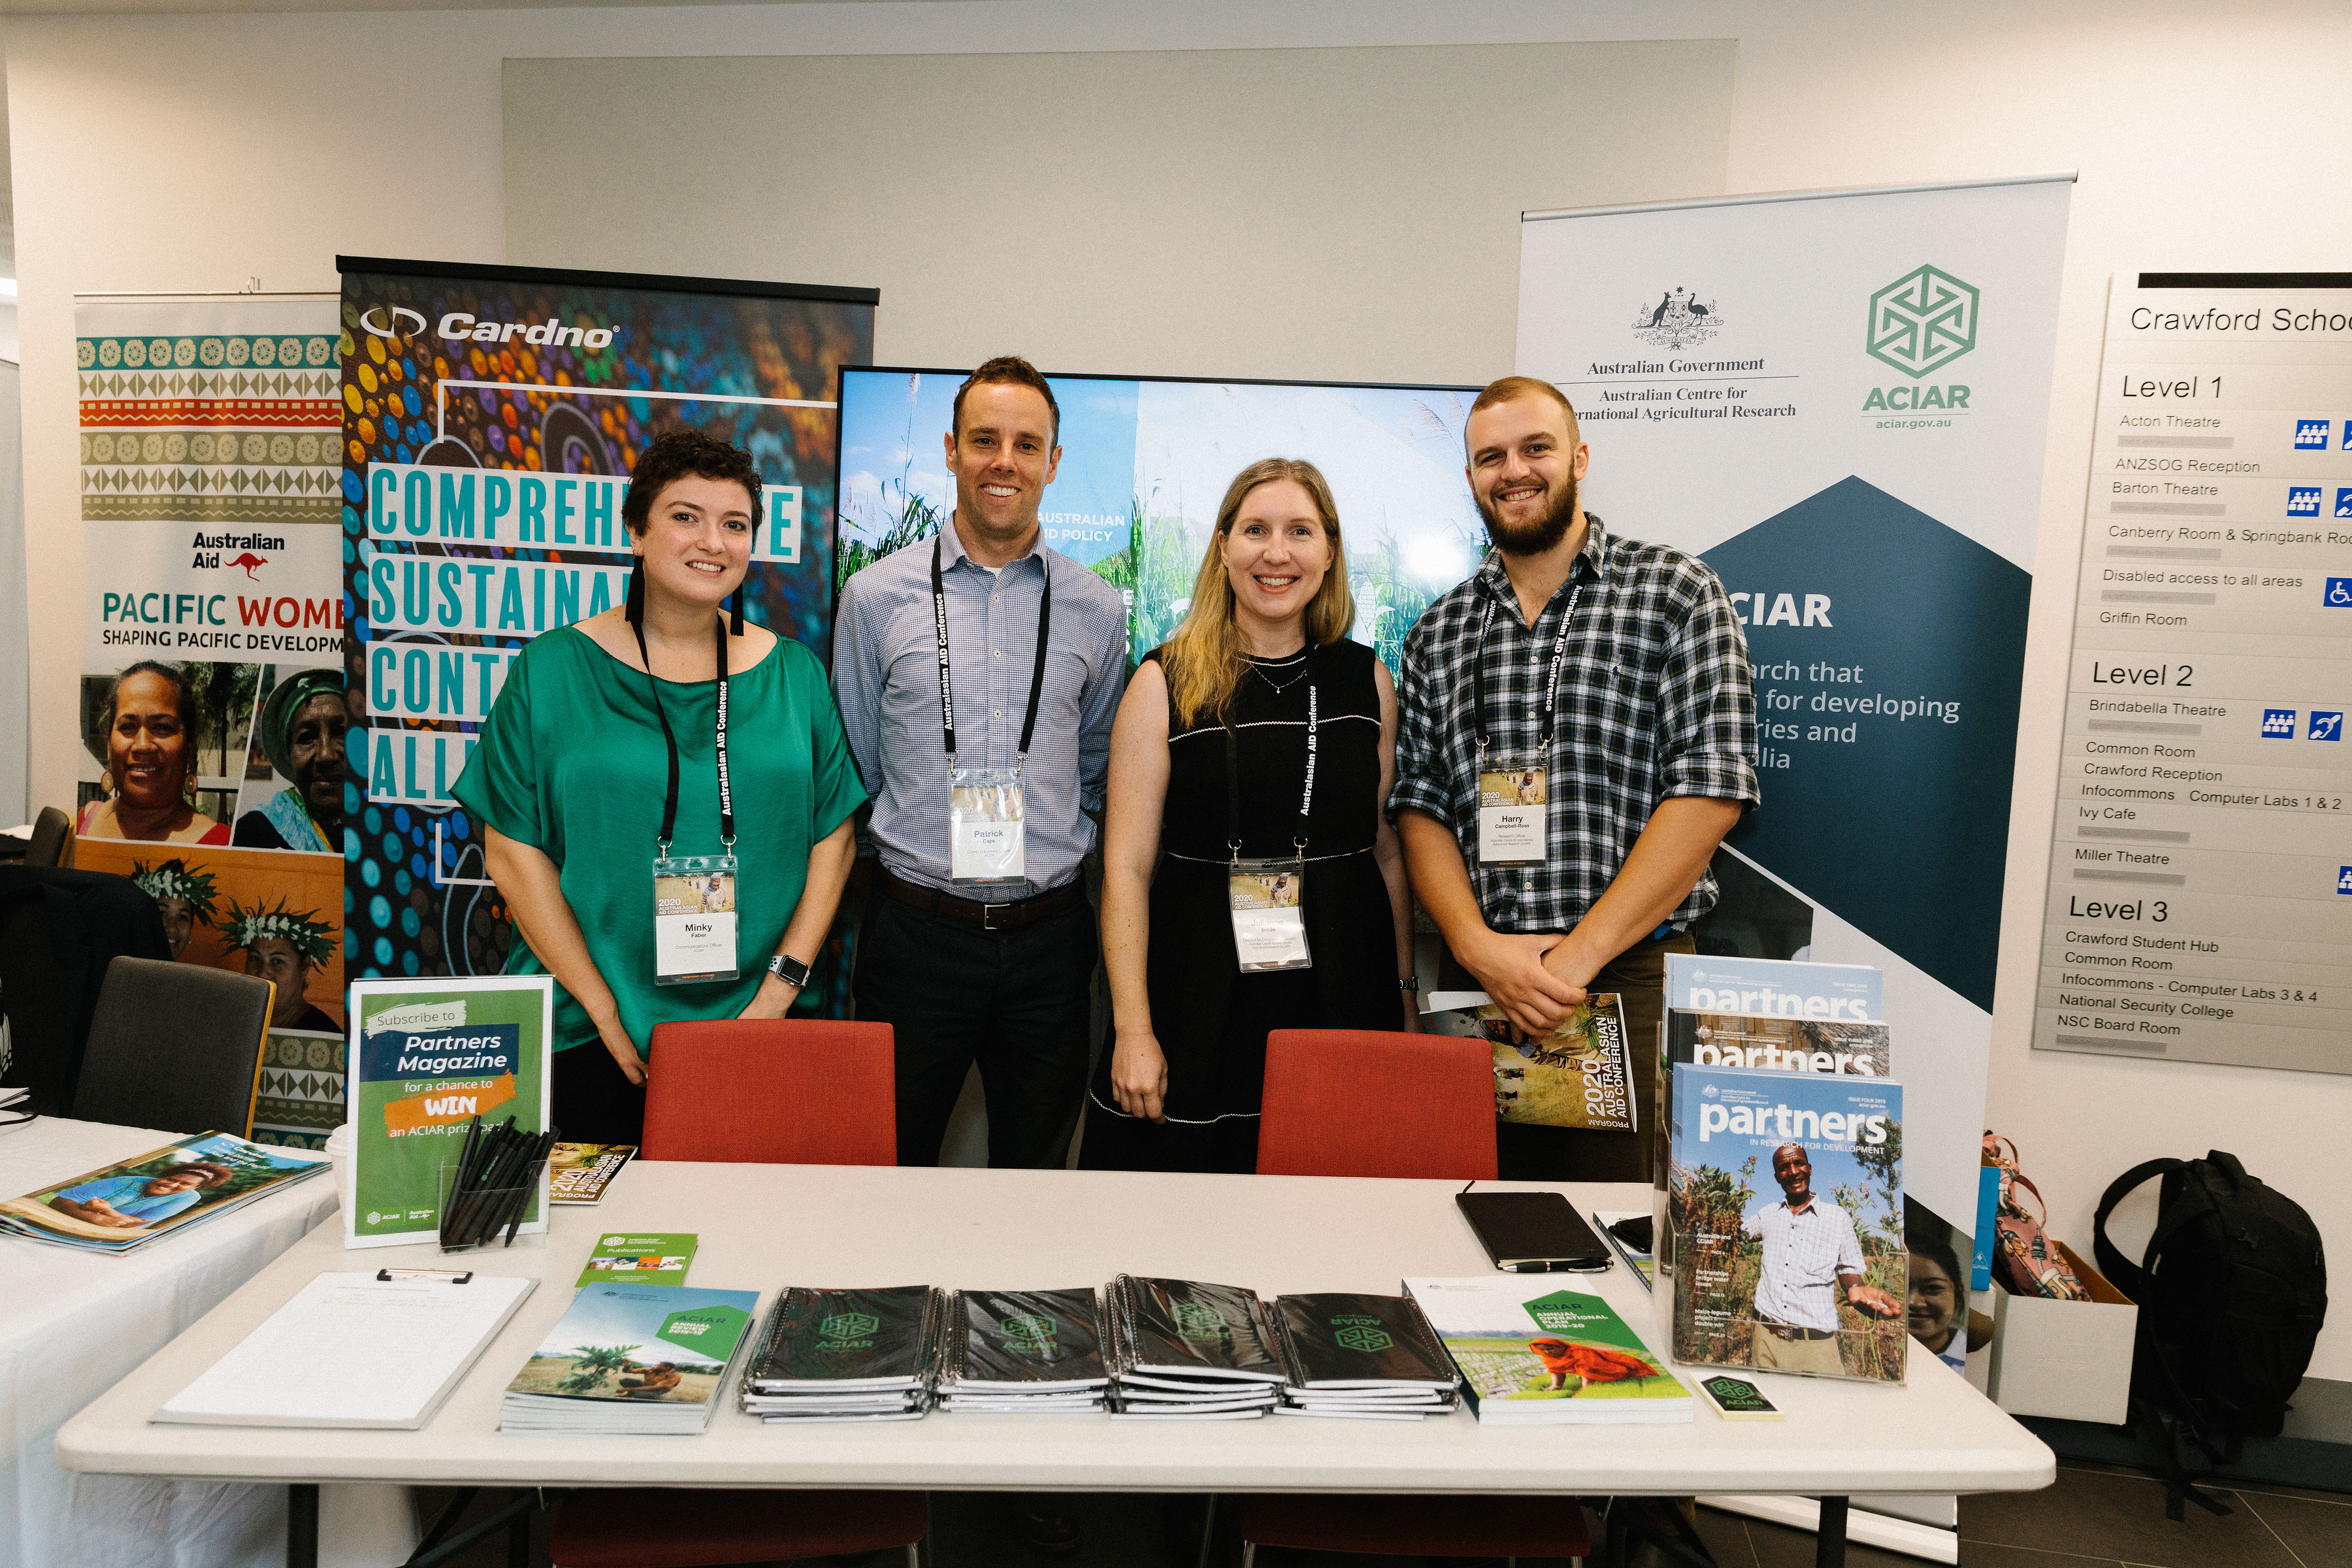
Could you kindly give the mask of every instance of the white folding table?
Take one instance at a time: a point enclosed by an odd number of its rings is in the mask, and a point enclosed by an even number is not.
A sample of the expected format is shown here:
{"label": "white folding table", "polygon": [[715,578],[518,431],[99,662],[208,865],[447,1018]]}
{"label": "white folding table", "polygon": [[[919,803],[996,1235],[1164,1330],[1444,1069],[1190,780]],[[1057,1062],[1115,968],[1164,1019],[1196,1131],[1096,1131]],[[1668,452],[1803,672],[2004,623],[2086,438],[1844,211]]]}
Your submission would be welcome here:
{"label": "white folding table", "polygon": [[[1702,1406],[1691,1425],[1483,1428],[1467,1410],[1421,1423],[1291,1419],[1192,1423],[937,1413],[914,1423],[768,1426],[726,1405],[700,1436],[625,1438],[499,1433],[496,1423],[503,1388],[566,1307],[588,1251],[604,1231],[697,1231],[692,1285],[760,1289],[763,1314],[782,1285],[1065,1288],[1100,1284],[1120,1271],[1252,1286],[1263,1295],[1325,1290],[1397,1291],[1402,1277],[1478,1274],[1490,1267],[1453,1202],[1454,1184],[1403,1180],[638,1163],[624,1172],[600,1207],[560,1211],[545,1239],[445,1260],[430,1246],[345,1252],[336,1226],[321,1227],[67,1425],[56,1439],[59,1463],[83,1471],[287,1483],[298,1488],[288,1557],[300,1565],[315,1549],[315,1485],[339,1481],[513,1487],[883,1488],[921,1490],[1510,1493],[1634,1496],[1775,1492],[1822,1498],[1821,1562],[1843,1561],[1845,1500],[1855,1494],[2035,1490],[2055,1479],[2052,1451],[1930,1355],[1912,1355],[1906,1386],[1772,1376],[1767,1384],[1785,1423],[1725,1422]],[[183,1426],[150,1423],[161,1405],[323,1269],[456,1264],[543,1280],[430,1425],[417,1433]],[[1560,1282],[1601,1293],[1658,1350],[1664,1345],[1652,1298],[1622,1266]],[[1580,1210],[1645,1207],[1646,1186],[1585,1184],[1562,1188]]]}

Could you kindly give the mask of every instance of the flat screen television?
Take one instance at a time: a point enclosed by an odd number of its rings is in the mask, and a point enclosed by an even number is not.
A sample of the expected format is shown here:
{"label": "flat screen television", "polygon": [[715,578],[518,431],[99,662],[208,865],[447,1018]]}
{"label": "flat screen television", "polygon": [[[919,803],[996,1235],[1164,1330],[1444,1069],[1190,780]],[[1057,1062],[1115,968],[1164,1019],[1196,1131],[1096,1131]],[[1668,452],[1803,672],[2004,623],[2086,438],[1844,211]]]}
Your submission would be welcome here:
{"label": "flat screen television", "polygon": [[[1234,381],[1087,374],[1047,376],[1061,412],[1061,465],[1040,510],[1044,542],[1118,586],[1129,605],[1131,652],[1139,658],[1181,622],[1227,484],[1247,464],[1270,457],[1307,458],[1325,474],[1337,500],[1357,613],[1351,635],[1397,668],[1404,636],[1427,604],[1474,571],[1486,542],[1464,476],[1463,424],[1479,388],[1465,386]],[[942,450],[961,370],[845,366],[841,374],[835,591],[864,564],[932,536],[950,517],[954,491]]]}

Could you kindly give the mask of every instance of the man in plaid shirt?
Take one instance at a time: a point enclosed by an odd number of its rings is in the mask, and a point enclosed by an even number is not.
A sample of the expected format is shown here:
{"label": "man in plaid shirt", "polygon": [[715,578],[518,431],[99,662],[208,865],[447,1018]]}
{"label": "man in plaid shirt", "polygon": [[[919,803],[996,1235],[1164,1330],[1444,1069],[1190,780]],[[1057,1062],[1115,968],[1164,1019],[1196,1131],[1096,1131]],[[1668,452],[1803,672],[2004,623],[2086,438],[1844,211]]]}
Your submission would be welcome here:
{"label": "man in plaid shirt", "polygon": [[[1529,1037],[1545,1035],[1591,991],[1620,993],[1639,1064],[1657,1034],[1665,953],[1696,950],[1685,929],[1717,901],[1709,861],[1721,837],[1759,798],[1751,668],[1740,622],[1713,570],[1683,552],[1612,535],[1578,503],[1590,457],[1567,399],[1549,383],[1516,375],[1492,384],[1475,402],[1465,430],[1469,485],[1495,547],[1473,576],[1429,606],[1405,642],[1395,787],[1391,799],[1415,895],[1438,926],[1454,960]],[[1524,1179],[1645,1180],[1655,1075],[1633,1072],[1641,1132],[1599,1132],[1503,1123],[1497,1127],[1503,1175]],[[1482,814],[1481,772],[1493,777]]]}

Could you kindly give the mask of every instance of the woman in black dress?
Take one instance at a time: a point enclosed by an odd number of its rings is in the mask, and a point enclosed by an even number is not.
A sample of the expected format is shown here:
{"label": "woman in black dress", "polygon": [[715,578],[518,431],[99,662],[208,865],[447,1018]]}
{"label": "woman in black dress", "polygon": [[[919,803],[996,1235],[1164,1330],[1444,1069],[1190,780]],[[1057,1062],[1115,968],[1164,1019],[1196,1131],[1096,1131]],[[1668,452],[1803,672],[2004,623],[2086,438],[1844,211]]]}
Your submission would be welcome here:
{"label": "woman in black dress", "polygon": [[[1381,809],[1392,782],[1397,706],[1391,677],[1370,648],[1346,639],[1353,611],[1336,510],[1328,483],[1311,463],[1271,458],[1246,468],[1229,486],[1184,623],[1138,668],[1119,710],[1111,743],[1102,921],[1116,1035],[1091,1087],[1081,1160],[1087,1168],[1253,1173],[1268,1031],[1287,1028],[1413,1029],[1409,905],[1400,846]],[[1261,884],[1274,905],[1297,901],[1309,966],[1243,972],[1229,891],[1234,860],[1278,860]]]}

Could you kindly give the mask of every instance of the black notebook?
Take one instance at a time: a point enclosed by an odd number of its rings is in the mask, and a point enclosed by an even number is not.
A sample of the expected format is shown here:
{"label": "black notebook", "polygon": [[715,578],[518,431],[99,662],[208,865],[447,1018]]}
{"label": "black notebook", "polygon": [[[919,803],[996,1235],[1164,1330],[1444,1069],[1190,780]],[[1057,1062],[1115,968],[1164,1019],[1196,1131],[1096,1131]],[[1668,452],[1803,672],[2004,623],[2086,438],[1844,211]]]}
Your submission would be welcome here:
{"label": "black notebook", "polygon": [[949,1342],[942,1369],[942,1389],[1002,1389],[1020,1391],[1099,1388],[1109,1377],[1102,1352],[1095,1292],[1089,1288],[1043,1291],[965,1291],[951,1293],[948,1310]]}
{"label": "black notebook", "polygon": [[1454,1368],[1419,1308],[1410,1298],[1344,1293],[1279,1296],[1273,1304],[1274,1321],[1289,1364],[1291,1386],[1301,1389],[1401,1388],[1451,1390],[1455,1383]]}
{"label": "black notebook", "polygon": [[1117,1372],[1234,1382],[1281,1383],[1286,1375],[1263,1305],[1253,1290],[1214,1284],[1119,1275],[1110,1286]]}
{"label": "black notebook", "polygon": [[771,1312],[746,1377],[747,1392],[912,1388],[927,1385],[934,1375],[941,1335],[938,1293],[927,1285],[859,1289],[786,1289]]}

